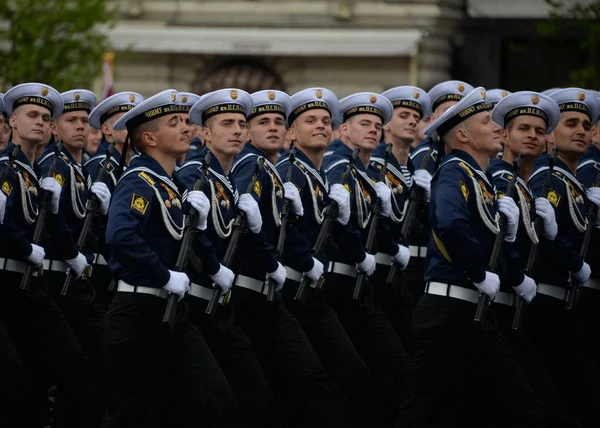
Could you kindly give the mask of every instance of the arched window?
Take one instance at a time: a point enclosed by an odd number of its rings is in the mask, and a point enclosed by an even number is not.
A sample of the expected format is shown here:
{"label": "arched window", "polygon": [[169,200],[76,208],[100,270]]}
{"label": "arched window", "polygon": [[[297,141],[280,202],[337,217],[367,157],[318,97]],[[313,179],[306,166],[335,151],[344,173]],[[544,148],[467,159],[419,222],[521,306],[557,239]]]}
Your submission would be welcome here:
{"label": "arched window", "polygon": [[285,86],[280,76],[269,66],[255,58],[235,58],[223,61],[215,66],[201,71],[193,85],[192,91],[200,95],[220,89],[232,87],[241,89],[251,93],[265,89],[272,89],[285,91]]}

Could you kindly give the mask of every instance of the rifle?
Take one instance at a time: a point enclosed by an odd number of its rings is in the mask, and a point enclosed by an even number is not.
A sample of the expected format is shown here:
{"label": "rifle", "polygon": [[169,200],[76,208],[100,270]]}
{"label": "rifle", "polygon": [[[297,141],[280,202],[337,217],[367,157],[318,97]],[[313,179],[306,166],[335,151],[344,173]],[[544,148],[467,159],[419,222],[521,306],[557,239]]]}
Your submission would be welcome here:
{"label": "rifle", "polygon": [[[323,212],[323,219],[315,243],[310,252],[313,257],[315,257],[322,252],[326,241],[330,234],[331,225],[338,215],[338,205],[332,200],[325,208]],[[346,186],[351,174],[351,170],[355,163],[360,149],[356,147],[349,159],[349,163],[340,180],[341,186]],[[295,301],[302,301],[304,296],[305,289],[311,284],[310,278],[304,276],[294,298]],[[324,280],[323,275],[317,282],[317,288],[320,288]]]}
{"label": "rifle", "polygon": [[[283,204],[281,215],[281,222],[277,245],[275,251],[275,256],[278,261],[280,261],[283,253],[285,237],[289,214],[289,206],[290,202],[289,199],[285,198]],[[292,140],[290,147],[288,160],[289,162],[289,168],[286,175],[286,182],[291,182],[292,178],[293,167],[295,162],[295,147]],[[274,299],[275,287],[269,280],[267,295],[267,301],[270,302]]]}
{"label": "rifle", "polygon": [[[423,201],[424,197],[424,189],[418,186],[413,185],[410,190],[408,207],[403,219],[400,237],[405,246],[409,247],[408,237],[411,230],[413,230],[419,203]],[[387,284],[395,284],[397,280],[400,270],[400,266],[396,263],[392,263],[386,281]],[[432,142],[426,155],[423,159],[419,169],[427,170],[428,164],[434,149],[434,142]],[[436,160],[436,170],[439,165],[437,161],[440,157],[439,151]]]}
{"label": "rifle", "polygon": [[[41,243],[47,215],[50,209],[52,193],[42,189],[41,201],[37,219],[33,234],[32,243],[38,245]],[[31,278],[34,272],[36,268],[40,277],[43,271],[43,267],[38,267],[28,263],[20,285],[20,289],[28,292],[30,288]],[[63,144],[62,141],[58,141],[54,148],[54,157],[48,173],[48,177],[54,177],[58,160],[61,152]]]}
{"label": "rifle", "polygon": [[[229,268],[232,266],[238,247],[242,233],[245,233],[247,228],[247,217],[245,212],[241,210],[237,210],[239,211],[233,223],[229,243],[222,261],[223,265]],[[264,165],[264,158],[261,157],[256,164],[255,167],[254,173],[246,190],[246,193],[251,193],[258,179],[261,167]],[[217,287],[213,292],[211,299],[205,310],[205,314],[211,315],[214,313],[214,309],[221,296],[221,290]]]}
{"label": "rifle", "polygon": [[[97,214],[98,204],[98,199],[92,192],[86,203],[86,214],[83,225],[78,238],[77,245],[79,249],[82,249],[87,240],[94,216]],[[114,149],[114,143],[111,143],[107,150],[103,166],[99,172],[97,177],[96,182],[103,182],[105,177],[112,153]],[[61,295],[66,295],[71,283],[75,277],[73,269],[69,269],[69,270],[61,291]]]}
{"label": "rifle", "polygon": [[[587,251],[591,240],[591,236],[594,229],[598,212],[598,207],[593,203],[589,202],[587,213],[587,219],[588,221],[579,254],[584,260],[587,255]],[[571,275],[571,285],[568,291],[566,309],[572,310],[579,297],[579,287],[582,285],[575,283]],[[595,181],[592,187],[600,187],[600,173],[598,173]]]}
{"label": "rifle", "polygon": [[[556,158],[558,154],[558,149],[555,147],[549,158],[549,166],[545,180],[542,187],[541,197],[547,198]],[[532,243],[528,256],[528,258],[525,269],[525,274],[533,278],[535,264],[539,247],[539,243]],[[519,297],[516,304],[516,309],[511,328],[513,330],[520,330],[523,311],[524,310],[525,300]],[[543,219],[538,216],[534,221],[534,229],[538,237],[543,231]]]}
{"label": "rifle", "polygon": [[[380,216],[381,216],[381,201],[378,197],[373,207],[371,222],[369,226],[365,247],[366,253],[373,253],[375,249],[375,240],[377,233],[377,228]],[[361,271],[357,273],[356,281],[352,298],[357,301],[361,296],[366,278],[366,273]],[[385,182],[389,160],[392,148],[392,143],[387,144],[384,156],[384,164],[380,172],[379,181]]]}
{"label": "rifle", "polygon": [[[193,241],[197,230],[198,212],[189,203],[185,214],[185,226],[177,259],[176,258],[175,269],[180,272],[184,272],[191,254]],[[168,299],[162,322],[167,323],[173,328],[175,323],[176,309],[178,301],[178,295],[170,293]],[[211,157],[211,153],[209,151],[204,157],[202,161],[203,169],[203,175],[195,182],[192,190],[196,190],[203,191],[205,184],[207,180]]]}
{"label": "rifle", "polygon": [[12,166],[12,164],[18,155],[21,149],[21,145],[15,145],[15,147],[9,154],[8,162],[6,166],[3,170],[0,171],[0,186],[1,186],[8,175]]}
{"label": "rifle", "polygon": [[[503,246],[508,224],[506,216],[501,215],[499,222],[499,231],[495,238],[492,250],[486,271],[495,272],[497,269],[498,263],[500,259],[502,246]],[[487,294],[480,292],[479,294],[476,313],[474,319],[477,322],[484,322],[488,307],[491,303]],[[507,187],[505,197],[513,197],[516,190],[517,177],[518,177],[522,159],[520,153],[514,161],[514,174]]]}

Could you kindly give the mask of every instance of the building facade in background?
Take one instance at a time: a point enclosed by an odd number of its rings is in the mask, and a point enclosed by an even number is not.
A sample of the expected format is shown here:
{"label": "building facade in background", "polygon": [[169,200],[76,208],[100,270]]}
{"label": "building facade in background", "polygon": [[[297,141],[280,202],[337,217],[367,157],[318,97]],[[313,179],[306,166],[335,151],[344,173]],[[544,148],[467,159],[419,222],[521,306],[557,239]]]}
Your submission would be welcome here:
{"label": "building facade in background", "polygon": [[[561,85],[568,75],[568,68],[576,59],[549,66],[543,78],[527,70],[532,67],[539,69],[556,43],[542,40],[536,30],[535,22],[549,15],[545,0],[204,0],[119,0],[119,21],[110,34],[115,51],[115,90],[132,90],[147,95],[169,88],[201,94],[224,87],[238,87],[251,92],[267,88],[281,89],[291,93],[310,86],[323,86],[331,89],[340,97],[359,91],[381,92],[396,85],[417,85],[426,89],[443,80],[457,78],[490,88],[502,87],[512,91],[526,88],[539,90]],[[581,54],[567,46],[566,51],[571,57]]]}
{"label": "building facade in background", "polygon": [[250,91],[271,88],[281,89],[291,93],[310,86],[324,86],[333,90],[340,97],[359,91],[381,92],[393,86],[410,84],[428,87],[450,77],[452,66],[452,37],[464,16],[464,0],[228,0],[121,0],[119,21],[110,34],[115,53],[115,91],[130,90],[149,95],[166,88],[203,93],[225,87],[237,87]]}

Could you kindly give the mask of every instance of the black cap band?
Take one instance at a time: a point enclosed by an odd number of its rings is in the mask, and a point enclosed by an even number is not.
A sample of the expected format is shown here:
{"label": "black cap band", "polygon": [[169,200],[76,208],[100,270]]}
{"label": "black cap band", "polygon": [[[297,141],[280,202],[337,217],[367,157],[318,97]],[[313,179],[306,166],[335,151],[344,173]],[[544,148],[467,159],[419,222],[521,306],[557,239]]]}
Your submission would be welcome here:
{"label": "black cap band", "polygon": [[422,105],[416,101],[403,99],[404,100],[398,100],[392,101],[392,104],[394,108],[400,108],[402,107],[414,110],[418,112],[422,118],[424,114]]}
{"label": "black cap band", "polygon": [[242,113],[245,117],[245,111],[244,107],[240,104],[234,103],[228,103],[224,104],[214,105],[202,112],[201,118],[203,123],[204,123],[211,117],[218,114],[227,113]]}
{"label": "black cap band", "polygon": [[126,126],[128,131],[132,130],[147,122],[169,114],[179,113],[179,106],[172,104],[169,104],[157,107],[156,107],[138,115],[127,121]]}
{"label": "black cap band", "polygon": [[54,107],[53,103],[45,98],[37,96],[24,96],[17,99],[13,102],[13,111],[19,107],[24,105],[31,104],[40,106],[49,109],[52,117]]}
{"label": "black cap band", "polygon": [[324,101],[319,101],[315,100],[301,105],[296,108],[288,117],[288,125],[291,125],[295,120],[297,118],[302,114],[307,111],[314,109],[324,109],[328,111],[331,116],[331,111],[328,104]]}
{"label": "black cap band", "polygon": [[365,105],[363,106],[359,106],[353,107],[345,111],[343,115],[343,122],[346,122],[350,118],[356,115],[363,114],[370,114],[375,115],[380,118],[383,123],[384,121],[384,114],[383,110],[378,107],[371,105]]}
{"label": "black cap band", "polygon": [[519,116],[531,116],[538,117],[544,120],[547,126],[549,122],[549,117],[547,113],[543,110],[536,107],[526,106],[524,107],[518,107],[506,113],[504,117],[504,123],[505,127],[508,122],[513,119]]}
{"label": "black cap band", "polygon": [[457,113],[451,118],[447,121],[438,127],[437,132],[440,138],[449,132],[453,128],[470,117],[477,114],[482,112],[491,110],[493,107],[492,103],[481,102],[465,108],[461,111]]}
{"label": "black cap band", "polygon": [[136,106],[132,104],[127,104],[125,105],[119,105],[111,108],[101,115],[100,119],[100,123],[102,124],[108,120],[111,117],[117,114],[122,112],[126,112],[134,108]]}
{"label": "black cap band", "polygon": [[460,94],[456,94],[452,93],[454,94],[449,94],[443,95],[438,98],[433,102],[432,107],[432,112],[433,110],[434,112],[437,107],[445,102],[450,101],[459,101],[463,99],[464,95]]}
{"label": "black cap band", "polygon": [[591,121],[592,117],[592,116],[591,112],[589,108],[586,104],[579,102],[566,102],[568,103],[559,104],[560,112],[574,111],[583,113],[589,116]]}
{"label": "black cap band", "polygon": [[286,116],[284,107],[278,104],[263,104],[265,105],[254,106],[250,115],[248,115],[247,120],[249,120],[255,117],[263,114],[272,113],[277,113],[282,115],[285,120]]}
{"label": "black cap band", "polygon": [[84,102],[74,102],[70,103],[65,103],[64,106],[63,113],[65,113],[75,111],[85,111],[89,114],[91,110],[91,109],[88,103]]}

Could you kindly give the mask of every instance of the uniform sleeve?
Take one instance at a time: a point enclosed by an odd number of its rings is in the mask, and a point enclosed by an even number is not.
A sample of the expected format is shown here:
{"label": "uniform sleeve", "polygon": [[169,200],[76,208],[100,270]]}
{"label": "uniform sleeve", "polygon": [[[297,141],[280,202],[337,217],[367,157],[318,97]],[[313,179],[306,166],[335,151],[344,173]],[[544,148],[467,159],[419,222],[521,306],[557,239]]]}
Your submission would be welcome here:
{"label": "uniform sleeve", "polygon": [[198,231],[193,245],[193,249],[196,254],[201,260],[206,273],[209,275],[213,275],[217,273],[221,265],[216,250],[204,231]]}
{"label": "uniform sleeve", "polygon": [[[558,233],[553,242],[545,239],[543,233],[540,237],[540,242],[539,255],[541,259],[550,261],[558,265],[563,266],[570,272],[577,272],[583,265],[583,260],[574,246],[572,240],[569,236],[565,236],[565,229],[560,225],[572,220],[563,217],[568,210],[563,207],[563,204],[567,204],[567,198],[563,196],[558,199],[555,203],[551,203],[555,212],[556,221],[558,225]],[[532,192],[535,197],[542,197],[543,184],[546,178],[546,174],[536,174],[529,183]],[[548,189],[562,195],[565,191],[559,191],[565,187],[563,182],[554,176]]]}
{"label": "uniform sleeve", "polygon": [[[169,270],[163,265],[156,253],[152,251],[143,236],[150,216],[153,206],[156,202],[154,192],[148,184],[134,177],[122,182],[117,186],[109,212],[106,236],[107,244],[111,252],[111,259],[115,258],[120,265],[150,279],[151,282],[164,286],[170,278]],[[139,197],[146,201],[145,209],[133,208],[132,200]]]}
{"label": "uniform sleeve", "polygon": [[[252,180],[254,174],[257,157],[252,156],[241,161],[233,168],[232,172],[239,194],[250,193],[258,203],[260,200],[260,191],[258,191],[258,187],[254,187],[252,190],[248,191],[248,187]],[[261,168],[257,180],[261,183],[266,182],[269,178],[264,168]]]}
{"label": "uniform sleeve", "polygon": [[198,167],[197,163],[189,163],[183,165],[177,172],[177,177],[180,182],[188,189],[192,189],[196,181],[201,177],[202,171]]}
{"label": "uniform sleeve", "polygon": [[454,169],[448,169],[439,173],[432,187],[432,204],[430,204],[430,214],[434,239],[437,237],[444,247],[451,261],[467,274],[470,280],[474,282],[481,282],[485,279],[486,261],[483,257],[484,252],[480,243],[476,238],[470,222],[472,214],[469,209],[468,202],[461,190],[461,182],[468,186],[470,197],[474,197],[475,193],[470,179],[466,180],[461,172]]}
{"label": "uniform sleeve", "polygon": [[[70,169],[68,165],[60,158],[56,163],[56,168],[54,177],[62,188],[60,197],[59,210],[57,214],[48,213],[48,228],[55,247],[59,250],[60,256],[67,260],[75,258],[78,254],[79,250],[76,244],[78,237],[73,229],[68,223],[68,219],[67,212],[73,210],[70,193],[71,184]],[[42,177],[47,176],[54,157],[50,157],[41,167]]]}
{"label": "uniform sleeve", "polygon": [[[356,226],[357,222],[356,203],[354,196],[354,192],[355,180],[351,177],[347,183],[350,188],[351,194],[351,214],[350,221],[344,226],[337,221],[333,222],[332,228],[341,248],[348,253],[353,260],[358,263],[362,262],[366,256],[366,252],[363,245],[363,239],[361,231]],[[341,183],[342,177],[347,167],[347,163],[343,163],[327,171],[328,181],[332,184]]]}
{"label": "uniform sleeve", "polygon": [[[285,264],[301,272],[308,272],[313,268],[314,264],[310,251],[313,244],[313,238],[316,236],[314,232],[310,230],[311,225],[309,220],[313,214],[307,211],[312,207],[312,197],[310,189],[307,185],[306,178],[296,165],[292,171],[291,182],[298,188],[305,210],[305,214],[288,223],[289,226],[285,236],[283,258]],[[282,177],[287,177],[287,173],[289,168],[289,163],[285,162],[278,167],[278,171]],[[290,221],[294,215],[290,213]]]}
{"label": "uniform sleeve", "polygon": [[[3,245],[9,247],[14,255],[15,259],[20,260],[30,255],[32,251],[32,247],[27,236],[27,232],[19,227],[17,223],[18,212],[22,211],[21,199],[21,191],[18,178],[15,172],[11,169],[2,185],[2,191],[7,197],[4,220],[0,227]],[[5,164],[1,164],[0,168],[5,168]]]}

